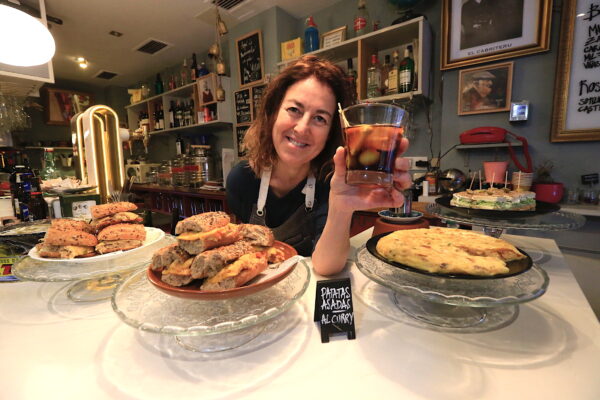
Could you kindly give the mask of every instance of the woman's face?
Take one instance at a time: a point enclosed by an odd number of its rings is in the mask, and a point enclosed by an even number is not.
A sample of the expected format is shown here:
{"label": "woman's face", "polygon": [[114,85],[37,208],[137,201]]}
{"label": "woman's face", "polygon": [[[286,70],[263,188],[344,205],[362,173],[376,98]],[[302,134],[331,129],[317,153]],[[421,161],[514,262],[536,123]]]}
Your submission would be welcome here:
{"label": "woman's face", "polygon": [[320,82],[312,76],[304,80],[295,83],[289,87],[283,99],[272,130],[272,139],[280,162],[290,166],[299,167],[310,163],[323,149],[327,140],[335,110],[335,96],[330,87]]}

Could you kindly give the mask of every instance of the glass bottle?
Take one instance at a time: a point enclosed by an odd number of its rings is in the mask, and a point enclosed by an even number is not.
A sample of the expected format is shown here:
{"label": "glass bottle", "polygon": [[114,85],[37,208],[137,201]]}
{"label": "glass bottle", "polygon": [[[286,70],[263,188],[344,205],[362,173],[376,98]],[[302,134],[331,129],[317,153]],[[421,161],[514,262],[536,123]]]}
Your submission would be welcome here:
{"label": "glass bottle", "polygon": [[353,89],[353,95],[354,99],[352,100],[356,100],[357,94],[357,72],[354,70],[353,65],[353,60],[354,59],[350,58],[347,61],[347,74],[349,82]]}
{"label": "glass bottle", "polygon": [[389,76],[388,76],[391,69],[390,56],[391,55],[385,55],[384,59],[384,63],[381,67],[381,85],[380,92],[383,96],[387,93],[388,89],[388,82]]}
{"label": "glass bottle", "polygon": [[353,28],[355,36],[356,37],[363,35],[369,32],[369,14],[366,8],[366,0],[358,0],[358,8],[354,18]]}
{"label": "glass bottle", "polygon": [[40,173],[42,180],[46,180],[53,179],[60,177],[59,173],[55,166],[53,148],[44,148],[44,167]]}
{"label": "glass bottle", "polygon": [[380,93],[381,81],[381,76],[380,67],[378,63],[378,59],[376,54],[373,54],[371,58],[371,65],[368,69],[367,74],[367,98],[379,97]]}
{"label": "glass bottle", "polygon": [[197,61],[195,53],[193,53],[192,58],[192,63],[190,69],[191,80],[194,81],[197,79],[198,75],[197,71],[198,69]]}
{"label": "glass bottle", "polygon": [[411,46],[407,46],[404,52],[404,58],[400,64],[398,81],[399,79],[399,91],[402,93],[410,92],[413,88],[414,72],[414,61],[411,56]]}
{"label": "glass bottle", "polygon": [[189,70],[187,64],[187,58],[184,58],[183,63],[183,65],[180,72],[181,76],[181,84],[180,86],[186,85],[189,81]]}
{"label": "glass bottle", "polygon": [[400,61],[399,58],[399,53],[396,49],[392,54],[392,58],[393,62],[389,71],[387,81],[387,90],[386,95],[398,94],[398,77]]}
{"label": "glass bottle", "polygon": [[204,61],[202,61],[198,69],[198,77],[204,76],[208,74],[209,72]]}
{"label": "glass bottle", "polygon": [[163,83],[161,78],[160,73],[157,73],[155,84],[155,94],[158,95],[163,93],[164,92],[164,88]]}
{"label": "glass bottle", "polygon": [[314,21],[313,16],[309,16],[306,21],[305,37],[304,46],[304,52],[308,53],[319,49],[319,33],[316,25]]}

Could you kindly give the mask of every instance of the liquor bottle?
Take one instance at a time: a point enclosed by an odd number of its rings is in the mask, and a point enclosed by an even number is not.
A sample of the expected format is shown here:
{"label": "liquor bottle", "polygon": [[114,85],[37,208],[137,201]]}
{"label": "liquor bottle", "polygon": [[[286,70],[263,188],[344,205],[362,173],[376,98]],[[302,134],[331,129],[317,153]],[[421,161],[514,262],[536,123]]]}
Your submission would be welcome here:
{"label": "liquor bottle", "polygon": [[363,35],[369,32],[369,16],[368,12],[366,8],[366,0],[358,0],[358,9],[354,19],[354,23],[353,26],[355,37]]}
{"label": "liquor bottle", "polygon": [[175,143],[176,147],[176,152],[177,156],[180,156],[182,153],[184,145],[183,141],[180,135],[178,135]]}
{"label": "liquor bottle", "polygon": [[183,108],[180,102],[178,101],[177,100],[176,106],[176,110],[175,112],[176,116],[175,116],[177,123],[177,127],[181,127],[184,126],[183,115]]}
{"label": "liquor bottle", "polygon": [[414,62],[411,56],[411,46],[407,46],[404,52],[404,59],[401,61],[399,69],[399,91],[402,93],[410,92],[413,88],[414,72]]}
{"label": "liquor bottle", "polygon": [[59,173],[55,166],[53,148],[44,148],[44,168],[40,172],[42,180],[46,180],[53,179],[60,177]]}
{"label": "liquor bottle", "polygon": [[158,95],[163,93],[164,92],[164,88],[162,80],[160,76],[160,73],[158,73],[156,77],[155,86],[155,94]]}
{"label": "liquor bottle", "polygon": [[309,16],[306,21],[306,25],[304,41],[304,52],[306,53],[314,51],[319,49],[319,34],[317,26],[314,22],[313,16]]}
{"label": "liquor bottle", "polygon": [[189,125],[194,125],[195,123],[194,119],[195,115],[194,100],[192,99],[191,98],[188,110]]}
{"label": "liquor bottle", "polygon": [[198,75],[198,68],[197,61],[195,53],[193,53],[192,58],[192,63],[190,68],[190,72],[191,80],[194,81],[197,79]]}
{"label": "liquor bottle", "polygon": [[204,61],[202,61],[198,69],[197,76],[198,74],[198,77],[207,75],[209,72]]}
{"label": "liquor bottle", "polygon": [[170,107],[168,111],[169,121],[169,126],[170,128],[174,128],[175,126],[175,116],[174,101],[170,101]]}
{"label": "liquor bottle", "polygon": [[163,130],[165,129],[164,116],[164,112],[162,104],[160,104],[159,109],[159,114],[158,119],[159,117],[159,130]]}
{"label": "liquor bottle", "polygon": [[180,86],[183,86],[189,83],[189,70],[187,64],[187,58],[184,58],[183,63],[183,65],[181,69],[181,82]]}
{"label": "liquor bottle", "polygon": [[381,86],[380,91],[381,95],[385,95],[387,93],[389,84],[388,81],[389,76],[388,76],[391,69],[390,56],[391,55],[385,55],[384,59],[384,63],[381,67]]}
{"label": "liquor bottle", "polygon": [[377,97],[380,95],[381,81],[381,76],[380,67],[378,63],[378,59],[376,54],[373,54],[371,58],[371,65],[368,69],[367,74],[367,98]]}
{"label": "liquor bottle", "polygon": [[353,89],[353,95],[354,99],[352,100],[356,100],[357,94],[357,72],[354,70],[353,65],[353,60],[354,59],[351,58],[347,59],[347,76],[351,86]]}
{"label": "liquor bottle", "polygon": [[398,93],[398,83],[399,63],[400,65],[399,57],[399,53],[396,49],[392,54],[393,62],[388,74],[387,83],[387,90],[386,94],[389,95]]}
{"label": "liquor bottle", "polygon": [[190,124],[190,113],[189,104],[184,101],[183,104],[183,111],[182,109],[183,115],[183,125],[185,126],[189,126]]}

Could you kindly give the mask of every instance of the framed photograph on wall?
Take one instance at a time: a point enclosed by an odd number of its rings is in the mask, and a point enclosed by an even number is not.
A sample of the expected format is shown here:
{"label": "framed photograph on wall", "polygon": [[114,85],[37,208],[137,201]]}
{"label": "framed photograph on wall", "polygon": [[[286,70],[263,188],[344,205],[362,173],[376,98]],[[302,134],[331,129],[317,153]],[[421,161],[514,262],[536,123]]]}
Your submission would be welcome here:
{"label": "framed photograph on wall", "polygon": [[197,84],[198,96],[199,97],[198,104],[201,106],[205,104],[215,103],[216,99],[215,98],[216,84],[216,74],[207,74],[197,79],[196,84]]}
{"label": "framed photograph on wall", "polygon": [[598,43],[600,36],[600,6],[597,0],[576,0],[563,2],[563,8],[557,68],[555,79],[554,101],[550,142],[596,141],[600,140],[600,54]]}
{"label": "framed photograph on wall", "polygon": [[89,93],[52,88],[44,88],[45,123],[49,125],[69,125],[72,117],[76,114],[84,111],[89,107],[94,104],[93,95]]}
{"label": "framed photograph on wall", "polygon": [[264,77],[264,65],[261,30],[256,30],[236,39],[237,64],[240,87],[245,87],[263,81]]}
{"label": "framed photograph on wall", "polygon": [[552,0],[444,0],[442,12],[442,44],[441,69],[443,70],[521,56],[549,50]]}
{"label": "framed photograph on wall", "polygon": [[346,25],[335,29],[325,33],[321,35],[321,39],[320,48],[323,49],[331,47],[341,43],[346,40]]}
{"label": "framed photograph on wall", "polygon": [[491,65],[461,70],[459,76],[458,107],[458,115],[465,115],[509,111],[510,108],[511,98],[513,67],[513,62],[507,62]]}

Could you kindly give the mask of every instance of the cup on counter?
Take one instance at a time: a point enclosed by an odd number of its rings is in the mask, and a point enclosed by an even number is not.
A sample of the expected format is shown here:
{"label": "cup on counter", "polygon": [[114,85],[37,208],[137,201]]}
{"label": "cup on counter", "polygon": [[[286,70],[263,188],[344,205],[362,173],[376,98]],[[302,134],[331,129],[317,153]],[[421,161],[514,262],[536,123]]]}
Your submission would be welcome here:
{"label": "cup on counter", "polygon": [[517,171],[518,172],[513,172],[511,181],[513,190],[522,191],[529,191],[532,185],[533,178],[534,174],[532,173],[528,173]]}
{"label": "cup on counter", "polygon": [[494,161],[492,162],[483,162],[486,183],[487,182],[491,184],[499,183],[504,184],[505,182],[506,172],[508,165],[508,161]]}
{"label": "cup on counter", "polygon": [[388,187],[393,186],[393,170],[399,142],[402,137],[409,114],[403,109],[394,105],[375,103],[365,103],[351,106],[343,110],[340,117],[344,134],[346,157],[346,183],[352,185],[360,185]]}

